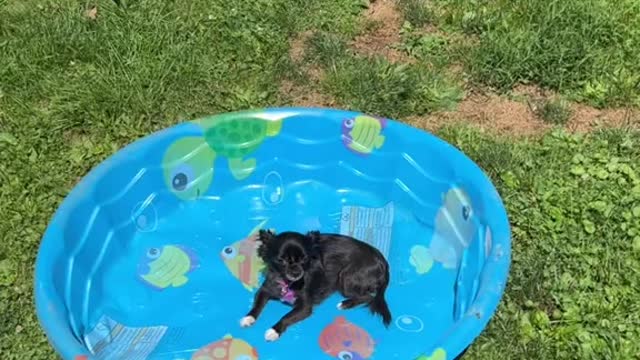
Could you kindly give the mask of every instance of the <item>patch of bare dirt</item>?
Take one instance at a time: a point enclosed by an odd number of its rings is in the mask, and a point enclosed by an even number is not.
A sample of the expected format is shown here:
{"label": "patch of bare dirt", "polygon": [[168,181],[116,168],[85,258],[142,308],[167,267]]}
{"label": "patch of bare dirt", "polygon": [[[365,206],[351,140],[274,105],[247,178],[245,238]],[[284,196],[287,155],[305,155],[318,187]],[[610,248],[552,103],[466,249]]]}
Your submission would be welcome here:
{"label": "patch of bare dirt", "polygon": [[[459,123],[471,124],[485,131],[507,135],[522,136],[527,136],[539,134],[551,129],[552,125],[545,123],[536,112],[537,104],[558,96],[554,92],[533,86],[518,86],[512,91],[511,96],[504,96],[493,93],[474,93],[468,94],[455,110],[435,113],[430,115],[409,117],[405,120],[413,125],[434,131],[445,125]],[[623,108],[615,109],[597,109],[587,105],[576,103],[567,103],[571,111],[571,116],[565,128],[572,132],[587,132],[602,128],[629,127],[640,128],[640,112],[636,109]]]}
{"label": "patch of bare dirt", "polygon": [[306,107],[333,107],[337,104],[334,99],[327,95],[319,92],[309,86],[302,86],[290,80],[283,80],[280,85],[280,93],[290,102],[295,106]]}
{"label": "patch of bare dirt", "polygon": [[331,107],[336,105],[336,101],[328,95],[317,91],[320,87],[320,83],[324,75],[323,71],[318,67],[306,64],[304,64],[305,50],[305,45],[307,40],[314,33],[310,31],[306,31],[291,39],[289,55],[293,63],[297,65],[308,79],[308,83],[286,79],[281,81],[279,92],[285,101],[292,103],[294,106],[309,107]]}
{"label": "patch of bare dirt", "polygon": [[[397,10],[394,0],[375,0],[364,13],[365,18],[374,25],[370,31],[355,38],[350,45],[357,53],[366,56],[382,56],[392,62],[408,62],[412,60],[402,52],[393,48],[393,45],[401,42],[400,31],[402,24],[402,17]],[[313,33],[312,31],[305,31],[290,40],[290,50],[289,55],[292,61],[299,66],[301,70],[308,78],[309,82],[305,83],[289,80],[283,80],[280,85],[280,93],[283,97],[297,106],[324,107],[336,106],[337,102],[330,96],[317,91],[324,76],[323,70],[316,66],[305,64],[304,60],[305,56],[306,42]]]}
{"label": "patch of bare dirt", "polygon": [[[568,106],[571,112],[571,115],[566,125],[567,130],[574,132],[585,132],[592,131],[599,128],[614,127],[636,126],[640,125],[640,114],[637,109],[629,108],[618,108],[598,109],[588,105],[569,102]],[[522,85],[514,88],[513,95],[524,97],[526,101],[533,105],[538,104],[553,98],[557,98],[559,95],[552,91],[529,85],[526,86]]]}
{"label": "patch of bare dirt", "polygon": [[306,49],[305,45],[308,39],[313,35],[313,31],[307,31],[300,33],[295,37],[291,39],[289,44],[290,46],[289,55],[292,61],[297,64],[301,63],[304,59],[305,53],[305,49]]}
{"label": "patch of bare dirt", "polygon": [[462,101],[458,105],[456,110],[439,112],[426,116],[414,117],[407,119],[410,124],[432,130],[436,130],[444,125],[458,123],[468,123],[490,132],[514,135],[532,135],[546,130],[550,127],[540,120],[526,103],[513,100],[494,94],[470,94]]}
{"label": "patch of bare dirt", "polygon": [[364,14],[365,18],[374,25],[372,30],[358,36],[351,42],[351,47],[358,53],[367,56],[382,56],[391,62],[408,62],[412,60],[406,55],[392,46],[401,42],[400,32],[403,22],[402,16],[397,9],[394,0],[377,0],[371,4]]}
{"label": "patch of bare dirt", "polygon": [[640,114],[637,109],[624,108],[614,109],[606,109],[602,110],[581,104],[572,104],[572,115],[566,127],[574,132],[587,132],[598,128],[609,127],[631,127],[640,128]]}
{"label": "patch of bare dirt", "polygon": [[98,16],[98,10],[97,6],[93,6],[85,10],[84,15],[87,19],[92,20],[96,20]]}
{"label": "patch of bare dirt", "polygon": [[530,100],[540,100],[552,97],[556,95],[556,94],[552,92],[533,85],[516,85],[511,92],[515,96],[525,97]]}

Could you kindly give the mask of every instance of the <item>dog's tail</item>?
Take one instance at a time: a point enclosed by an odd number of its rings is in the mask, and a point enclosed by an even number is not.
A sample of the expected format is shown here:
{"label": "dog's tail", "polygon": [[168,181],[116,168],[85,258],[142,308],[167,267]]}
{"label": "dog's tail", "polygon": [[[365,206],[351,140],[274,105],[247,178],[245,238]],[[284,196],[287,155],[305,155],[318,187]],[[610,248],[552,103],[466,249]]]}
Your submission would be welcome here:
{"label": "dog's tail", "polygon": [[391,324],[392,316],[389,309],[384,296],[385,294],[385,288],[378,290],[373,299],[368,305],[371,312],[375,314],[379,314],[382,318],[384,325],[387,327]]}

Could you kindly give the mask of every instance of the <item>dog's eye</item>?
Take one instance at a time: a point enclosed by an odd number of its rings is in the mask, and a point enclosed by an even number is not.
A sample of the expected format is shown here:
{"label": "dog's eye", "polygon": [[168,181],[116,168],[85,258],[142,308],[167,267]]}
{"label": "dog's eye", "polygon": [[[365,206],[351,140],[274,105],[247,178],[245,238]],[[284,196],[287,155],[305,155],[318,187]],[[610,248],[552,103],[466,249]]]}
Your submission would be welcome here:
{"label": "dog's eye", "polygon": [[338,359],[343,360],[351,360],[354,358],[352,353],[347,351],[343,351],[338,354]]}
{"label": "dog's eye", "polygon": [[231,246],[228,246],[224,248],[221,253],[224,258],[228,259],[232,259],[236,257],[237,253],[236,249],[235,248]]}

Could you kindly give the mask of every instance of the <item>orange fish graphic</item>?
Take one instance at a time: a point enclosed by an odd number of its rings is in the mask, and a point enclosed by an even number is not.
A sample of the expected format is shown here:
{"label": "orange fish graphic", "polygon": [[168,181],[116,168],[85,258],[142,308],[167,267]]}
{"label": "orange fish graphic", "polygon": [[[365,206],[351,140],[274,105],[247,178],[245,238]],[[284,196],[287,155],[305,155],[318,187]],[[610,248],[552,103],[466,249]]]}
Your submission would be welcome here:
{"label": "orange fish graphic", "polygon": [[264,264],[261,259],[257,256],[257,249],[259,244],[257,241],[257,232],[266,224],[267,220],[264,220],[251,231],[247,237],[236,242],[228,246],[224,247],[220,254],[223,261],[233,276],[240,280],[243,285],[248,291],[253,291],[259,287],[259,277],[261,272],[264,268]]}
{"label": "orange fish graphic", "polygon": [[363,329],[352,323],[347,321],[344,316],[339,316],[320,333],[319,344],[323,351],[333,357],[342,360],[366,360],[373,354],[375,343],[369,334]]}
{"label": "orange fish graphic", "polygon": [[222,339],[209,344],[203,347],[193,354],[191,360],[258,360],[258,354],[255,348],[245,341],[241,339],[233,338],[230,334],[226,334]]}

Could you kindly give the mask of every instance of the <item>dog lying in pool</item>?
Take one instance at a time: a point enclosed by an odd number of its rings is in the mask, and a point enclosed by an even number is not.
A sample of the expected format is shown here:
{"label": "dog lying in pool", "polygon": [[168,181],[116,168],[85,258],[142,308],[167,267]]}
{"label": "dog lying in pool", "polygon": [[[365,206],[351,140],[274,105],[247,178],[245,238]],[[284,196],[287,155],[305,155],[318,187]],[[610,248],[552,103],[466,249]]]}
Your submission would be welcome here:
{"label": "dog lying in pool", "polygon": [[265,280],[257,292],[251,310],[239,321],[242,327],[252,326],[270,300],[279,300],[293,306],[292,310],[285,315],[265,333],[265,340],[274,342],[292,325],[305,319],[312,314],[313,307],[337,291],[346,298],[336,306],[340,309],[350,309],[360,305],[367,305],[372,313],[380,315],[384,325],[388,327],[392,317],[385,299],[385,292],[389,282],[389,266],[383,255],[375,248],[368,244],[348,236],[315,232],[304,234],[293,232],[285,232],[278,234],[265,230],[260,230],[258,238],[259,243],[258,254],[266,265]]}

